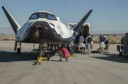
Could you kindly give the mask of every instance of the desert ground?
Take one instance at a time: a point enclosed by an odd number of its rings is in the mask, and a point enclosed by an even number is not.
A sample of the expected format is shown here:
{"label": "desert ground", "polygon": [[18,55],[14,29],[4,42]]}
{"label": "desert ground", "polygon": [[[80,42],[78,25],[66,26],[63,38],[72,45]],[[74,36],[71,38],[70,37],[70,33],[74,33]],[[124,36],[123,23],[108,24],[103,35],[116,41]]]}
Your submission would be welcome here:
{"label": "desert ground", "polygon": [[[17,53],[13,50],[14,48],[14,41],[0,41],[0,84],[128,84],[128,60],[124,60],[123,58],[124,57],[118,56],[118,52],[116,50],[116,44],[111,44],[110,47],[110,52],[105,54],[93,53],[89,55],[80,53],[75,53],[75,56],[73,57],[69,57],[69,61],[66,63],[64,58],[62,62],[59,61],[59,56],[56,54],[55,56],[51,57],[50,61],[42,61],[41,65],[33,65],[34,61],[35,62],[34,58],[38,55],[34,52],[32,52],[33,44],[22,44],[22,54],[19,56],[15,54]],[[94,51],[99,47],[98,44],[94,44]],[[38,45],[35,46],[38,47]]]}
{"label": "desert ground", "polygon": [[15,40],[15,35],[13,34],[0,34],[0,41],[6,40],[7,41],[11,40]]}

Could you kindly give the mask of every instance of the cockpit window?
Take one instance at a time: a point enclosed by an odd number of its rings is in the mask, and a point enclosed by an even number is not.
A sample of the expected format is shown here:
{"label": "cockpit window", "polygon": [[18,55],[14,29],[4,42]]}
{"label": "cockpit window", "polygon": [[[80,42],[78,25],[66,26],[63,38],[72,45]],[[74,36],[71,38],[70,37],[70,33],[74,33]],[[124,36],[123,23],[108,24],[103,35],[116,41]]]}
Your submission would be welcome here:
{"label": "cockpit window", "polygon": [[57,20],[55,16],[55,15],[47,13],[41,12],[37,12],[39,13],[35,13],[31,15],[29,19],[36,19],[41,18],[45,18],[49,20]]}
{"label": "cockpit window", "polygon": [[39,17],[41,18],[45,18],[46,17],[46,13],[39,13]]}
{"label": "cockpit window", "polygon": [[48,14],[47,17],[47,19],[52,20],[57,20],[55,16],[51,14]]}
{"label": "cockpit window", "polygon": [[38,18],[38,14],[36,12],[34,15],[33,13],[29,19],[37,19]]}

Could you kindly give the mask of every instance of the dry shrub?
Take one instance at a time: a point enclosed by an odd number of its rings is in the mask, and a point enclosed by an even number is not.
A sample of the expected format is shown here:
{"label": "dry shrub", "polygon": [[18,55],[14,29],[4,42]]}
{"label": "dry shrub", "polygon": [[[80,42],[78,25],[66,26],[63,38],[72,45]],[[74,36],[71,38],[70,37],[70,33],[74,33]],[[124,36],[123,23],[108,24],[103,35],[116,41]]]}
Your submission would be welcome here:
{"label": "dry shrub", "polygon": [[3,41],[9,41],[11,39],[5,38],[3,38]]}
{"label": "dry shrub", "polygon": [[109,40],[111,44],[119,44],[122,37],[118,35],[112,35],[108,36],[105,38]]}
{"label": "dry shrub", "polygon": [[11,34],[0,34],[0,40],[8,41],[13,40],[15,40],[15,35]]}

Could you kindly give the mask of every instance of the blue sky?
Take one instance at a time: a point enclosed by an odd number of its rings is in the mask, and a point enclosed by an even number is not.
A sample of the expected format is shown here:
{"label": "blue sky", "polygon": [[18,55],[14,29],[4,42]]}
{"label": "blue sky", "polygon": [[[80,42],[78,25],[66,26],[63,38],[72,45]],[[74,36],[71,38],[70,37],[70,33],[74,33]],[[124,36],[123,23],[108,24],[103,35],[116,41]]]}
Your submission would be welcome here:
{"label": "blue sky", "polygon": [[[0,8],[3,4],[7,8],[18,22],[21,25],[23,25],[27,20],[32,13],[36,11],[42,10],[49,11],[53,13],[57,16],[60,17],[61,21],[65,23],[66,24],[72,22],[77,22],[91,9],[93,9],[93,12],[87,21],[87,22],[91,24],[90,32],[93,33],[124,33],[128,32],[128,0],[0,0]],[[13,33],[12,29],[9,27],[11,27],[1,8],[0,9],[0,33]]]}

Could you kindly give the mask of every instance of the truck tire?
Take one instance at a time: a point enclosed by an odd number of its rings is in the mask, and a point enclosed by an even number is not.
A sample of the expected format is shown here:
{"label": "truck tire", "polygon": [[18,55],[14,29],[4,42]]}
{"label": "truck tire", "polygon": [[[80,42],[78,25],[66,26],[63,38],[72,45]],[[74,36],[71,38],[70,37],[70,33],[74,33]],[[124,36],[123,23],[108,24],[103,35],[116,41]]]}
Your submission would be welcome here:
{"label": "truck tire", "polygon": [[48,62],[50,59],[50,57],[47,57]]}

